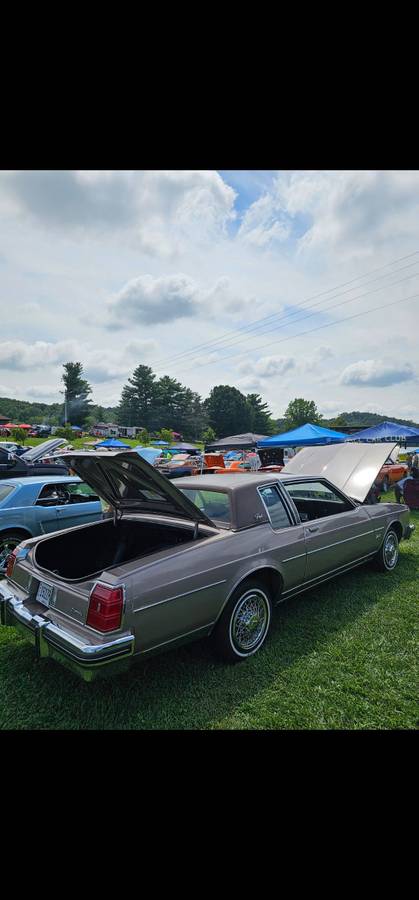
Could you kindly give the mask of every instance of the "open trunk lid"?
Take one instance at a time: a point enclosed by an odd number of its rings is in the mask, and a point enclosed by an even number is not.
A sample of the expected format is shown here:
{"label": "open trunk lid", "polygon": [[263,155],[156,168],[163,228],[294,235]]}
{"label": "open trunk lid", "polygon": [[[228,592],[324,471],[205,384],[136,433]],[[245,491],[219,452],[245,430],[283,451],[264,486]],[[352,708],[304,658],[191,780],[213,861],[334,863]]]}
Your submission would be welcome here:
{"label": "open trunk lid", "polygon": [[35,447],[28,449],[20,458],[27,462],[31,463],[51,454],[56,449],[64,444],[69,443],[63,438],[58,438],[54,439],[48,440]]}
{"label": "open trunk lid", "polygon": [[103,451],[91,452],[75,451],[62,454],[62,458],[66,460],[71,468],[120,514],[124,512],[138,512],[157,513],[161,515],[174,516],[215,527],[214,523],[168,479],[134,451],[123,452]]}
{"label": "open trunk lid", "polygon": [[369,444],[365,443],[349,442],[348,443],[302,448],[282,469],[281,475],[322,476],[327,477],[330,482],[354,499],[363,502],[377,477],[380,470],[396,444],[384,443]]}

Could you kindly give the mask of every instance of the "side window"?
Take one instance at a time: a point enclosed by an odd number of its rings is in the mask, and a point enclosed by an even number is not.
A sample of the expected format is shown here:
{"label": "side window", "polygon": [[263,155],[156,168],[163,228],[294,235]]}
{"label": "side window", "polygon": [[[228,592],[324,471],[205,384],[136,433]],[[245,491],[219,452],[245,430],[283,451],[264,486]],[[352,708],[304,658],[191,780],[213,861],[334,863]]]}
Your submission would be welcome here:
{"label": "side window", "polygon": [[290,526],[291,522],[278,490],[275,485],[260,486],[258,490],[267,511],[272,526],[275,530]]}
{"label": "side window", "polygon": [[53,484],[47,484],[42,487],[35,505],[45,506],[44,507],[60,505],[64,502],[61,485]]}
{"label": "side window", "polygon": [[83,482],[71,482],[67,484],[63,484],[63,486],[70,496],[70,501],[72,504],[76,503],[97,501],[100,499],[94,490],[87,484]]}
{"label": "side window", "polygon": [[353,508],[349,502],[335,490],[330,486],[319,481],[303,482],[283,485],[292,498],[294,503],[298,510],[302,522],[338,514]]}

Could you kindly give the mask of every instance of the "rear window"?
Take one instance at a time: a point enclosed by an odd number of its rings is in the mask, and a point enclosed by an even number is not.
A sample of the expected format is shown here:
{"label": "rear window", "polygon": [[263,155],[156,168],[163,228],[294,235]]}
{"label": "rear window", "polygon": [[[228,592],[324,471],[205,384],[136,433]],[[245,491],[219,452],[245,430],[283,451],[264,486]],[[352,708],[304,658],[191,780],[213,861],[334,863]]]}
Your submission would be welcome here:
{"label": "rear window", "polygon": [[6,499],[13,491],[15,489],[14,486],[5,484],[1,485],[0,483],[0,503]]}
{"label": "rear window", "polygon": [[190,500],[207,516],[212,520],[221,522],[227,524],[231,524],[231,519],[230,500],[228,494],[220,491],[182,487],[180,489],[185,496]]}

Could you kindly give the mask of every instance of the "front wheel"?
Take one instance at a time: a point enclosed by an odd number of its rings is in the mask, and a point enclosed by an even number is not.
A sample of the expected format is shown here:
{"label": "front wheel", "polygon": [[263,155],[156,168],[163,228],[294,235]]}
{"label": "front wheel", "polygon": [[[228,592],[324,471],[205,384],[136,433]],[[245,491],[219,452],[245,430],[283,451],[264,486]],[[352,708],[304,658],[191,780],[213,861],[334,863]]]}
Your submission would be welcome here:
{"label": "front wheel", "polygon": [[389,529],[385,537],[382,545],[375,559],[376,567],[381,571],[391,571],[396,567],[399,556],[399,540],[397,534],[393,529]]}
{"label": "front wheel", "polygon": [[264,583],[255,579],[249,579],[237,588],[227,604],[217,625],[213,636],[216,649],[219,655],[226,660],[232,662],[237,662],[247,658],[257,652],[265,641],[271,624],[272,606],[270,595]]}

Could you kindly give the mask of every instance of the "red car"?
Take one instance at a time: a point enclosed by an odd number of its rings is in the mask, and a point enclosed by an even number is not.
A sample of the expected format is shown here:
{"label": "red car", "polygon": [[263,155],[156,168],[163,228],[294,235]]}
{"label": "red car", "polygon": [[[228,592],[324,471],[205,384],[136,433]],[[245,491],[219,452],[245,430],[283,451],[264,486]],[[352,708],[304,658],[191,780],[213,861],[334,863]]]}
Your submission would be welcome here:
{"label": "red car", "polygon": [[404,463],[394,463],[389,457],[382,467],[376,479],[375,484],[380,487],[384,493],[388,491],[390,487],[408,474],[408,465]]}

